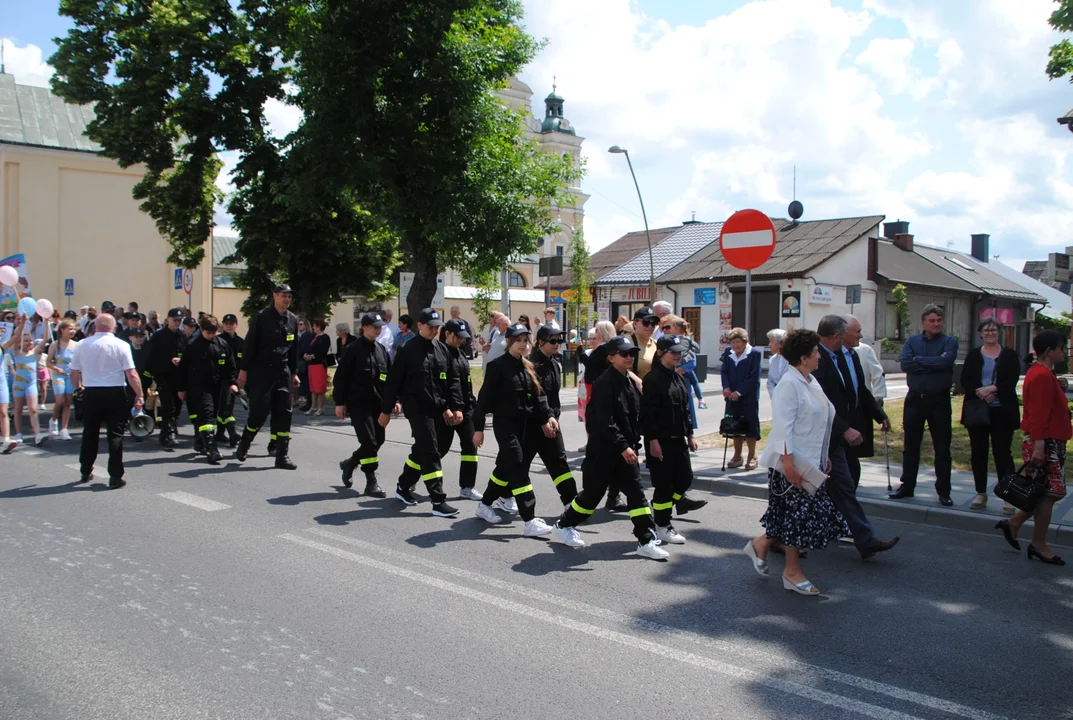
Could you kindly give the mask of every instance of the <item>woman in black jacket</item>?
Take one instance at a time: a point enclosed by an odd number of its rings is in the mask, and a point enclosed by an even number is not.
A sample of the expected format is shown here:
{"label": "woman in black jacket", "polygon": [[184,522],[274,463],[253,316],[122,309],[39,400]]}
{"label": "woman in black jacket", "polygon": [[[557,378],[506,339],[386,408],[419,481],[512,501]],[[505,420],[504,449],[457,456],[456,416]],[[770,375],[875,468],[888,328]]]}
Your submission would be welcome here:
{"label": "woman in black jacket", "polygon": [[971,509],[983,509],[987,502],[987,485],[989,441],[994,458],[998,478],[1015,469],[1010,447],[1013,434],[1021,423],[1016,388],[1020,375],[1020,363],[1016,352],[999,344],[1000,327],[994,319],[985,319],[977,326],[984,345],[969,351],[962,367],[961,384],[965,394],[961,423],[967,428],[971,449],[971,462],[977,495],[970,505]]}

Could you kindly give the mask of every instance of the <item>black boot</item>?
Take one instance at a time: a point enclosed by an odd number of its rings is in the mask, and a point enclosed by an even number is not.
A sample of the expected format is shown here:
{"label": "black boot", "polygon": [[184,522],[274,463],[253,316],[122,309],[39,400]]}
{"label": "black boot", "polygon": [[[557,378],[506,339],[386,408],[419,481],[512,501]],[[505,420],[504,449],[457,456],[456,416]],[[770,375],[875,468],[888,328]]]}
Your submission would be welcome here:
{"label": "black boot", "polygon": [[178,443],[176,435],[175,422],[174,420],[165,420],[161,435],[161,444],[167,448],[172,449],[177,447]]}
{"label": "black boot", "polygon": [[222,459],[222,455],[218,451],[217,441],[215,436],[211,431],[206,431],[198,434],[201,436],[201,441],[210,464],[218,465]]}
{"label": "black boot", "polygon": [[199,453],[207,452],[207,448],[203,440],[203,436],[208,433],[201,432],[197,432],[194,437],[194,449],[195,453]]}
{"label": "black boot", "polygon": [[378,484],[375,472],[367,472],[366,475],[367,480],[364,495],[375,498],[386,498],[386,493]]}
{"label": "black boot", "polygon": [[341,480],[345,487],[350,488],[353,486],[352,478],[357,462],[353,456],[352,456],[341,462],[340,461],[339,466],[342,472]]}
{"label": "black boot", "polygon": [[228,443],[231,448],[235,448],[239,441],[239,435],[237,432],[235,422],[231,422],[227,425]]}
{"label": "black boot", "polygon": [[288,457],[289,441],[289,437],[278,438],[276,442],[276,454],[275,469],[297,470],[297,465]]}
{"label": "black boot", "polygon": [[241,462],[246,460],[252,443],[256,433],[250,431],[249,429],[244,429],[241,439],[239,440],[235,456],[237,460]]}
{"label": "black boot", "polygon": [[271,437],[267,447],[267,451],[270,456],[274,456],[276,454],[277,444],[277,440]]}
{"label": "black boot", "polygon": [[223,423],[219,423],[216,430],[215,435],[215,439],[217,447],[221,444],[227,441],[227,425]]}

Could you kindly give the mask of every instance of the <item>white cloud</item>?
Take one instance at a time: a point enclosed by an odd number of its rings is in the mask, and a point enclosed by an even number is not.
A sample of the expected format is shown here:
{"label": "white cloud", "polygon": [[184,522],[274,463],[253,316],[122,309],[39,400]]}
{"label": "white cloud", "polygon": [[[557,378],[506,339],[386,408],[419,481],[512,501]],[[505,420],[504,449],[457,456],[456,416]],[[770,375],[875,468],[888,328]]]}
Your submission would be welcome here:
{"label": "white cloud", "polygon": [[3,49],[5,71],[14,76],[19,84],[43,87],[48,87],[50,79],[54,73],[53,68],[44,59],[42,49],[35,44],[27,44],[20,47],[14,40],[6,37],[0,39]]}

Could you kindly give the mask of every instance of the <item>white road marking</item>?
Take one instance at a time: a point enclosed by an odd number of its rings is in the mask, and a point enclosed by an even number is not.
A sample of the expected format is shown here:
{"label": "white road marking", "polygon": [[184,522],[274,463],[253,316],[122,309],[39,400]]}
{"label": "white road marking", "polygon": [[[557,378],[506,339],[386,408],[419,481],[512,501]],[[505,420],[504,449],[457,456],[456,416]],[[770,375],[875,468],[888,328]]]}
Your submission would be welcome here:
{"label": "white road marking", "polygon": [[898,700],[973,720],[1007,720],[1004,717],[932,696],[795,660],[784,655],[742,646],[580,602],[563,598],[526,587],[439,563],[318,528],[309,528],[306,532],[369,551],[377,552],[392,558],[486,585],[524,597],[539,600],[572,611],[586,614],[623,625],[636,627],[650,633],[668,636],[715,649],[721,653],[743,655],[755,666],[759,665],[770,671],[774,669],[787,676],[804,676],[811,674],[820,679],[836,682],[863,690],[888,696]]}
{"label": "white road marking", "polygon": [[885,719],[916,720],[916,716],[905,714],[836,694],[769,676],[755,671],[677,649],[620,632],[606,629],[442,580],[438,578],[409,570],[299,536],[283,533],[282,539],[360,564],[537,620],[677,661],[767,687],[778,692],[791,694],[813,701],[842,709],[855,715]]}
{"label": "white road marking", "polygon": [[775,239],[772,231],[768,230],[758,230],[723,234],[721,241],[723,249],[733,249],[753,247],[767,247],[775,245]]}
{"label": "white road marking", "polygon": [[185,492],[179,491],[160,493],[159,496],[198,508],[205,511],[214,511],[227,509],[231,506]]}

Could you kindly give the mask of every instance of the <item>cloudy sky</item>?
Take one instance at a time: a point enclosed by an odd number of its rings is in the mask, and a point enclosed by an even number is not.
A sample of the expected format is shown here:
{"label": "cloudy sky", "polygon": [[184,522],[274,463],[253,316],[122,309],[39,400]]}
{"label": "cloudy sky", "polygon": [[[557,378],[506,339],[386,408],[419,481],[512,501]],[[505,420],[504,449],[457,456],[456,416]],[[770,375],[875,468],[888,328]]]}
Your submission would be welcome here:
{"label": "cloudy sky", "polygon": [[[910,221],[918,242],[968,251],[970,233],[991,233],[991,252],[1015,267],[1073,243],[1065,230],[1073,197],[1073,135],[1054,121],[1073,105],[1073,89],[1065,81],[1049,82],[1044,72],[1048,48],[1057,38],[1047,24],[1052,0],[673,0],[526,0],[528,28],[549,45],[521,77],[533,88],[538,117],[555,75],[567,117],[586,140],[586,232],[591,244],[600,248],[626,232],[644,227],[624,158],[605,152],[614,143],[630,149],[652,227],[675,225],[693,216],[704,221],[720,221],[738,208],[753,207],[781,217],[792,197],[794,168],[806,219],[879,214]],[[52,38],[64,32],[67,22],[55,15],[55,4],[42,0],[5,12],[4,31],[7,68],[23,84],[47,84]],[[280,132],[298,120],[291,107],[269,108]]]}

